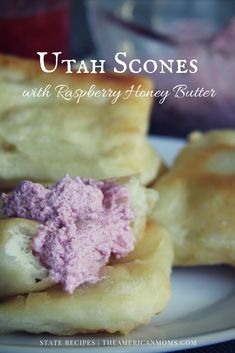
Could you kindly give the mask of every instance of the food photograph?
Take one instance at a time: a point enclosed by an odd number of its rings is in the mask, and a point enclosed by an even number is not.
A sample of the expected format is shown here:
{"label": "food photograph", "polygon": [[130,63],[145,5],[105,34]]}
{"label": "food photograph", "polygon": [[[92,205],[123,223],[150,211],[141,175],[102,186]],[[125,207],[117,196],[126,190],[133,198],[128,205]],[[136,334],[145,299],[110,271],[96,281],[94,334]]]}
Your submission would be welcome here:
{"label": "food photograph", "polygon": [[104,353],[158,353],[162,352],[235,353],[235,69],[235,0],[0,0],[0,353]]}

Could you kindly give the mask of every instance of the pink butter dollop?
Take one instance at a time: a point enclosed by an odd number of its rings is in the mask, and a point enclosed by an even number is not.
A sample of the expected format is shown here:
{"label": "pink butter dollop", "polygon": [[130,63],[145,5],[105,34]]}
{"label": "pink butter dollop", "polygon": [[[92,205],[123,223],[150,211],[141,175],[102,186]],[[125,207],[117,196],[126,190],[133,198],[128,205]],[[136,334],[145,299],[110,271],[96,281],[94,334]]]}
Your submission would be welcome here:
{"label": "pink butter dollop", "polygon": [[75,288],[83,284],[92,284],[102,279],[102,269],[112,254],[117,258],[121,258],[133,250],[135,238],[131,226],[133,215],[128,203],[128,189],[112,180],[106,181],[98,181],[91,179],[72,178],[66,176],[55,185],[48,187],[29,181],[22,181],[10,195],[2,194],[3,205],[2,210],[3,214],[9,217],[17,217],[35,220],[41,223],[38,231],[32,241],[33,254],[40,260],[41,264],[49,270],[49,275],[53,282],[60,283],[65,291],[72,294]]}

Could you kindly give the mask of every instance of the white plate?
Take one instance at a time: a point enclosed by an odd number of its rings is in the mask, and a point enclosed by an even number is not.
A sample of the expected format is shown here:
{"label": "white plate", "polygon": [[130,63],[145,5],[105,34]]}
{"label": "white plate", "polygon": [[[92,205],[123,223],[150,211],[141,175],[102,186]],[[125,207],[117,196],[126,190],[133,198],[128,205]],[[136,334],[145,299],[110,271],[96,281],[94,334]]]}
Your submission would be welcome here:
{"label": "white plate", "polygon": [[[190,348],[201,346],[228,340],[235,338],[235,272],[233,268],[224,266],[212,266],[208,267],[187,268],[183,269],[178,268],[173,270],[172,298],[166,310],[160,315],[154,318],[149,325],[139,327],[127,337],[122,337],[115,335],[81,335],[71,338],[70,347],[65,346],[68,338],[45,335],[16,334],[0,337],[0,353],[35,353],[44,351],[66,353],[76,351],[89,353],[114,352],[122,353],[147,352],[167,352]],[[172,161],[184,142],[180,140],[167,138],[151,138],[151,142],[157,149],[169,165]],[[51,346],[45,348],[46,340],[50,340],[46,343]],[[102,347],[104,343],[111,346]],[[62,346],[58,348],[59,341]]]}

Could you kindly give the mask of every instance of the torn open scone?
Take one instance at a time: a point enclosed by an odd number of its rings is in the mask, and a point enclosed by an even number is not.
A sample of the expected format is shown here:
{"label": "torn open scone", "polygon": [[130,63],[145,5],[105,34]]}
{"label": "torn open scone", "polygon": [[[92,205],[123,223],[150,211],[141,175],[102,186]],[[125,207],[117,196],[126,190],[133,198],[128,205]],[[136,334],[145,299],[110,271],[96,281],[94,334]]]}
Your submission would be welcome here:
{"label": "torn open scone", "polygon": [[106,331],[112,333],[117,331],[126,334],[142,323],[148,323],[153,316],[164,309],[168,301],[170,293],[170,276],[172,256],[171,242],[166,231],[154,223],[149,223],[146,228],[143,238],[137,243],[134,251],[127,257],[125,263],[124,258],[121,263],[112,264],[105,266],[105,278],[96,284],[84,286],[77,288],[72,295],[66,293],[58,287],[53,287],[44,291],[22,295],[3,300],[0,304],[0,332],[25,331],[37,333],[46,332],[63,335],[84,332]]}
{"label": "torn open scone", "polygon": [[72,179],[67,176],[53,186],[46,188],[39,184],[23,181],[10,195],[3,194],[2,212],[7,218],[0,219],[0,294],[2,298],[0,305],[0,331],[5,332],[23,330],[31,332],[47,332],[61,334],[71,334],[80,332],[105,330],[109,332],[119,331],[125,334],[139,324],[149,321],[154,314],[160,312],[168,302],[172,250],[171,243],[165,230],[153,223],[146,225],[147,217],[156,200],[156,194],[153,190],[144,188],[136,178],[117,180],[97,181],[89,179]]}

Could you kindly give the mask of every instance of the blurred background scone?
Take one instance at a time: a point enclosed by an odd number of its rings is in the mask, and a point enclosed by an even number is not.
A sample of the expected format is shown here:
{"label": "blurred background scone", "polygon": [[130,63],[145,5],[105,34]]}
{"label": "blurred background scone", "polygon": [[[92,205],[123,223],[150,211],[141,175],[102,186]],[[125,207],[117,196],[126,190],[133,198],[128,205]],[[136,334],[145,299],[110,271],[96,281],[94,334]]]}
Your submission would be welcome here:
{"label": "blurred background scone", "polygon": [[159,199],[154,212],[154,219],[167,228],[171,234],[175,249],[175,265],[235,264],[235,219],[234,215],[235,201],[235,130],[225,130],[219,131],[215,130],[205,134],[194,132],[189,137],[189,142],[182,150],[176,160],[171,171],[155,183],[155,188],[159,193]]}

